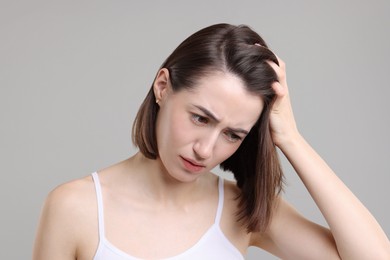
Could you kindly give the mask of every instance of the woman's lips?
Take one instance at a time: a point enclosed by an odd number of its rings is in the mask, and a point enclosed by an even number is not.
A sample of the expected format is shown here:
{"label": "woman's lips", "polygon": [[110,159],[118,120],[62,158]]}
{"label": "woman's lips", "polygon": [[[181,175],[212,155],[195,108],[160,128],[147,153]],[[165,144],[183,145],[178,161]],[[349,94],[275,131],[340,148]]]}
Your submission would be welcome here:
{"label": "woman's lips", "polygon": [[205,167],[205,166],[195,161],[188,158],[185,158],[180,156],[181,160],[182,159],[184,167],[189,171],[192,172],[198,172],[204,169]]}

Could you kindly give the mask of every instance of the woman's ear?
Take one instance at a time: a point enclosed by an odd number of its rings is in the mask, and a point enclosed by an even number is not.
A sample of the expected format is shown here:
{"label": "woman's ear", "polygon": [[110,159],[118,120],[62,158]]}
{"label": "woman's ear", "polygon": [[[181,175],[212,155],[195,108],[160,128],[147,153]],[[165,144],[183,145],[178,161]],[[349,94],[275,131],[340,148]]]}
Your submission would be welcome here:
{"label": "woman's ear", "polygon": [[158,71],[158,72],[155,80],[153,86],[154,94],[156,99],[156,103],[160,104],[160,101],[164,100],[164,99],[170,91],[171,89],[169,77],[169,73],[168,69],[164,68],[163,68]]}

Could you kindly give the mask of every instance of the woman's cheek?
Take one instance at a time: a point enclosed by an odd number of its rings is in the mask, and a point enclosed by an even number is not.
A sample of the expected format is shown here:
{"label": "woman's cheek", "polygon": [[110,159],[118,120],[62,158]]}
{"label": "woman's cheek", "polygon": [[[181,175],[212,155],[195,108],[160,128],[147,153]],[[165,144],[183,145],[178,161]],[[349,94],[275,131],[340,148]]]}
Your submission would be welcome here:
{"label": "woman's cheek", "polygon": [[238,149],[239,145],[238,143],[230,143],[227,141],[222,139],[225,137],[221,137],[221,139],[217,144],[214,151],[214,157],[218,162],[218,164],[224,161],[232,155]]}
{"label": "woman's cheek", "polygon": [[186,140],[191,139],[191,136],[194,135],[194,130],[193,128],[195,127],[192,122],[191,123],[189,119],[182,116],[178,116],[174,118],[173,118],[170,130],[170,135],[175,139],[180,142],[185,142]]}

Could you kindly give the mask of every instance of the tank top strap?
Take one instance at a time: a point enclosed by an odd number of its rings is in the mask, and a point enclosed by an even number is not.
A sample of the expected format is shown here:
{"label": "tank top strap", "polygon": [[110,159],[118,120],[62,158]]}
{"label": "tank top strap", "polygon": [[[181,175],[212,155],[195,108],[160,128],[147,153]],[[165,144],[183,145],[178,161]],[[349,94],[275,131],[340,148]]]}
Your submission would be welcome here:
{"label": "tank top strap", "polygon": [[105,233],[104,228],[104,219],[103,202],[101,185],[99,179],[97,172],[95,172],[91,174],[94,182],[97,200],[98,216],[98,221],[99,237],[101,241],[103,239],[105,235],[103,234]]}
{"label": "tank top strap", "polygon": [[222,214],[224,201],[224,181],[222,177],[220,175],[218,178],[218,194],[219,192],[218,200],[218,204],[217,211],[215,219],[215,224],[219,225]]}

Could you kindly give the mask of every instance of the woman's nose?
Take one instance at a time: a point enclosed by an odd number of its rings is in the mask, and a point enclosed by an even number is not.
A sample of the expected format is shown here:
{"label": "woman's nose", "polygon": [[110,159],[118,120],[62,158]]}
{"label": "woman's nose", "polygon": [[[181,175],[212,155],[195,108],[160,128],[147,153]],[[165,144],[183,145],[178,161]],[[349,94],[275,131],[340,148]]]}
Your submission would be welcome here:
{"label": "woman's nose", "polygon": [[218,135],[214,133],[209,133],[211,134],[207,134],[203,137],[198,139],[195,143],[193,147],[196,156],[203,160],[209,159],[211,157],[215,147],[218,137]]}

